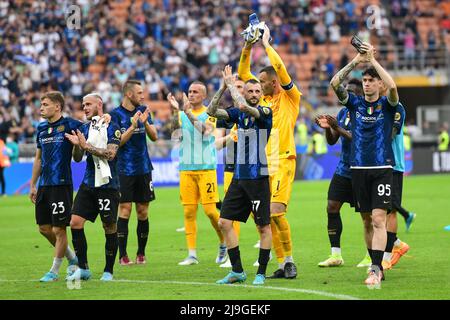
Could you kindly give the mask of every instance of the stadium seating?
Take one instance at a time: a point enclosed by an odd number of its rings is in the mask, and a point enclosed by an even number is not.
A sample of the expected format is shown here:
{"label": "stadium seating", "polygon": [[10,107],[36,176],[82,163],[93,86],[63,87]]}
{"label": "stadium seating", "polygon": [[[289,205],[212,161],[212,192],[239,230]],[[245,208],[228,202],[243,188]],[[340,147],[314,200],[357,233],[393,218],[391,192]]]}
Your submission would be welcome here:
{"label": "stadium seating", "polygon": [[[233,21],[234,35],[227,47],[231,52],[215,62],[210,62],[208,54],[193,66],[193,75],[188,75],[191,69],[186,67],[189,57],[183,56],[187,52],[177,52],[181,62],[177,70],[165,74],[166,59],[175,43],[177,12],[189,14],[190,7],[183,7],[180,1],[142,0],[115,0],[90,3],[83,7],[83,12],[88,14],[83,18],[83,25],[71,48],[79,48],[68,64],[69,50],[63,51],[64,57],[56,61],[51,61],[52,67],[48,74],[49,80],[43,84],[35,83],[33,88],[43,90],[50,88],[62,90],[67,97],[69,106],[76,106],[79,95],[72,92],[72,80],[71,73],[82,65],[79,78],[83,79],[82,91],[93,90],[103,82],[109,83],[117,94],[124,77],[130,74],[133,68],[128,66],[118,66],[131,56],[134,60],[141,52],[146,54],[145,63],[157,70],[160,92],[152,95],[161,99],[170,91],[180,90],[183,76],[185,83],[203,75],[210,86],[216,86],[220,79],[220,73],[204,75],[205,71],[215,70],[225,63],[237,63],[242,42],[238,34],[239,28],[245,25],[246,16],[255,9],[242,1],[237,1],[234,7],[215,8],[218,21]],[[293,13],[281,10],[282,1],[260,2],[258,11],[265,5],[273,14],[269,15],[259,12],[273,29],[274,45],[291,72],[304,95],[302,102],[304,106],[321,107],[336,105],[336,99],[323,76],[317,82],[319,70],[323,67],[326,60],[330,58],[336,72],[340,66],[344,50],[350,60],[355,51],[349,45],[351,34],[342,34],[338,43],[315,44],[314,35],[301,29],[301,41],[307,44],[308,51],[294,54],[290,40],[297,25],[291,24],[285,33],[279,32],[287,20],[282,17]],[[356,5],[354,10],[359,30],[367,18],[366,5],[376,5],[385,9],[390,25],[389,35],[383,39],[389,48],[382,58],[388,69],[405,68],[402,45],[394,46],[396,31],[392,22],[399,20],[404,24],[404,16],[395,17],[393,12],[395,4],[402,5],[407,4],[407,9],[417,23],[417,35],[415,35],[416,57],[412,67],[417,68],[416,75],[425,67],[448,67],[448,49],[450,45],[450,32],[444,32],[440,26],[450,10],[447,2],[431,0],[388,1],[378,0],[360,0],[351,2]],[[23,35],[33,41],[40,36],[38,26],[44,24],[44,32],[49,33],[52,26],[36,4],[32,5],[26,1],[13,1],[1,14],[17,19],[27,30]],[[23,77],[22,70],[31,69],[32,64],[24,62],[20,63],[17,59],[33,59],[25,52],[22,45],[14,46],[12,54],[6,54],[5,47],[0,46],[0,57],[8,57],[3,64],[10,72],[17,63],[18,79]],[[11,90],[15,90],[15,96],[27,97],[27,101],[19,105],[17,113],[12,113],[18,123],[25,113],[29,115],[30,111],[25,112],[24,106],[33,104],[30,97],[39,97],[39,90],[23,92],[21,80],[2,88],[4,94],[12,95]],[[96,56],[86,59],[85,46],[80,40],[86,35],[89,26],[94,26],[94,30],[100,36]],[[159,119],[168,119],[171,108],[165,100],[152,101],[149,93],[146,102],[156,113]],[[331,1],[313,1],[304,13],[317,18],[317,12],[321,12],[319,20],[325,20],[325,14]],[[196,43],[189,43],[188,48],[213,41],[215,33],[207,30],[203,39],[186,37],[190,42],[195,39]],[[147,30],[146,39],[140,39],[136,30],[136,24],[139,19],[144,19]],[[436,48],[432,49],[440,54],[438,63],[435,55],[426,53],[429,48],[429,31],[434,32]],[[113,38],[118,52],[111,63],[108,39],[111,30],[114,34]],[[46,2],[45,13],[61,14],[60,2],[53,3]],[[18,43],[20,35],[14,29],[2,27],[6,30],[5,39]],[[61,25],[56,28],[59,35],[61,44],[67,48],[67,34]],[[130,33],[133,37],[134,42],[125,55],[124,40]],[[379,41],[376,31],[371,30],[369,40],[377,46]],[[10,110],[11,99],[3,99],[0,95],[0,104]],[[209,18],[207,8],[196,19],[203,22]],[[252,63],[259,68],[266,62],[259,58]],[[99,21],[106,18],[106,31],[101,29]],[[0,80],[12,81],[4,76],[12,72],[0,73]],[[167,79],[176,77],[172,87],[168,87]],[[446,57],[442,53],[441,40],[446,44]],[[431,59],[431,63],[418,61],[420,56]],[[27,23],[27,16],[24,12],[31,12],[30,16],[33,23]],[[158,36],[154,28],[157,24],[161,29]],[[314,90],[315,98],[310,89],[316,89],[319,84],[321,90]],[[47,51],[43,51],[45,58],[50,61]],[[118,101],[109,101],[109,108]],[[302,19],[293,15],[288,19]],[[418,46],[418,40],[423,44],[423,49]],[[150,45],[152,51],[143,48]],[[164,7],[168,2],[171,10]],[[405,14],[405,6],[400,14]],[[149,73],[144,69],[144,77]],[[203,69],[198,67],[205,64]],[[1,17],[0,21],[7,21]]]}

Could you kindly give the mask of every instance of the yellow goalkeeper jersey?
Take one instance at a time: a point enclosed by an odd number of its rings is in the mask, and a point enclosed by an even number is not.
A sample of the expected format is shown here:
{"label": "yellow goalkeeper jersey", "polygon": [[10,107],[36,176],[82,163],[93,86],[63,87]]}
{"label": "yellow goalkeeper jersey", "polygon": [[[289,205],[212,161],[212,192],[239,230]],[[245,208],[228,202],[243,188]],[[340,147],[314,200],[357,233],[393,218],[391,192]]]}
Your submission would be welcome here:
{"label": "yellow goalkeeper jersey", "polygon": [[[278,94],[271,96],[263,96],[260,101],[260,105],[270,107],[273,113],[273,122],[271,134],[266,150],[269,164],[276,159],[296,158],[296,149],[294,139],[294,131],[296,122],[299,112],[301,93],[288,74],[285,66],[280,57],[272,47],[267,47],[266,51],[272,65],[275,69],[280,80],[281,87],[284,88]],[[244,48],[241,55],[238,72],[239,77],[244,81],[251,79],[258,79],[250,72],[250,57],[251,49]]]}

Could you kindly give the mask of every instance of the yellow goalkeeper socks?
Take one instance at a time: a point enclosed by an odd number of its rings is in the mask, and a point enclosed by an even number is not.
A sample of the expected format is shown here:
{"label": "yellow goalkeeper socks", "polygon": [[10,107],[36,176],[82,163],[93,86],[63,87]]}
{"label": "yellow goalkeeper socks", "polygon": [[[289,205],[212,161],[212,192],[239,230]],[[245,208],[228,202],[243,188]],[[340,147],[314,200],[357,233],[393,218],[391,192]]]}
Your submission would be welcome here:
{"label": "yellow goalkeeper socks", "polygon": [[184,218],[185,232],[187,244],[188,249],[194,249],[196,248],[197,226],[196,219],[197,209],[197,205],[184,205]]}
{"label": "yellow goalkeeper socks", "polygon": [[277,227],[273,219],[274,218],[271,218],[271,222],[272,240],[272,246],[274,250],[279,264],[282,264],[284,260],[283,246],[282,245]]}
{"label": "yellow goalkeeper socks", "polygon": [[285,213],[282,213],[284,214],[274,217],[273,218],[278,229],[279,233],[280,242],[281,242],[284,254],[284,257],[288,257],[292,256],[292,246],[291,235],[290,226],[285,215]]}

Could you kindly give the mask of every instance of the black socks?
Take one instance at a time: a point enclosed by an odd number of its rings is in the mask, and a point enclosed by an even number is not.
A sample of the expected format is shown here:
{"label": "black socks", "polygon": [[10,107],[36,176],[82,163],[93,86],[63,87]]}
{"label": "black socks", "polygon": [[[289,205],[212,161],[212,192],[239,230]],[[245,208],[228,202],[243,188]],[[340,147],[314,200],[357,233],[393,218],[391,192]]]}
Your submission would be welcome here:
{"label": "black socks", "polygon": [[340,248],[340,240],[343,228],[341,217],[339,212],[337,213],[332,213],[328,212],[328,234],[331,246],[331,247]]}
{"label": "black socks", "polygon": [[120,218],[119,216],[117,224],[117,233],[119,249],[119,258],[121,258],[127,255],[126,246],[127,248],[128,230],[128,224],[129,220],[128,219]]}
{"label": "black socks", "polygon": [[142,220],[138,220],[137,230],[138,248],[137,254],[140,255],[145,255],[145,249],[147,242],[149,231],[149,222],[147,218],[146,220],[140,221]]}
{"label": "black socks", "polygon": [[240,256],[239,246],[237,246],[233,248],[227,250],[229,255],[230,261],[232,265],[232,271],[238,273],[242,273],[243,271]]}
{"label": "black socks", "polygon": [[105,234],[106,241],[105,244],[105,258],[106,264],[104,270],[104,272],[108,272],[112,274],[113,272],[113,268],[117,253],[118,249],[118,244],[117,231],[116,233],[110,234]]}
{"label": "black socks", "polygon": [[84,231],[84,229],[71,229],[72,237],[72,241],[76,256],[77,256],[78,260],[78,266],[82,269],[89,269],[87,259],[87,243]]}

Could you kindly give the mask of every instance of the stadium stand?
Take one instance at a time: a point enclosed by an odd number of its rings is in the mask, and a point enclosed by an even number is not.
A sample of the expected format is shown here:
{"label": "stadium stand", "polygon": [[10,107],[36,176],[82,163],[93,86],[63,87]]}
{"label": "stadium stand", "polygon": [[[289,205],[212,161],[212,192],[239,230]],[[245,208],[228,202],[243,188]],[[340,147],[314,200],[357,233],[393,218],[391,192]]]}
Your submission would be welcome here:
{"label": "stadium stand", "polygon": [[[195,78],[207,83],[210,95],[220,86],[220,69],[226,62],[236,67],[243,41],[239,34],[247,23],[248,13],[257,12],[261,21],[266,21],[272,29],[273,42],[295,80],[304,94],[302,103],[306,110],[335,106],[336,100],[328,85],[332,75],[350,59],[354,52],[348,45],[352,35],[358,31],[360,37],[375,44],[385,65],[397,75],[417,76],[425,73],[449,70],[450,24],[450,0],[367,0],[355,1],[343,0],[331,1],[321,0],[279,1],[257,0],[253,1],[233,0],[223,2],[208,0],[159,0],[75,1],[81,13],[80,29],[69,29],[66,22],[70,1],[0,1],[0,137],[12,130],[18,142],[33,142],[33,136],[25,129],[29,121],[35,128],[39,121],[39,99],[41,92],[55,88],[65,94],[69,108],[67,112],[78,118],[82,117],[80,100],[83,95],[94,90],[101,93],[109,110],[120,103],[122,83],[129,77],[146,82],[147,102],[153,110],[163,137],[170,137],[165,125],[170,113],[165,97],[170,90],[179,96]],[[268,63],[259,44],[253,51],[253,71],[255,72]],[[380,27],[369,31],[366,24],[374,8],[378,10]]]}

